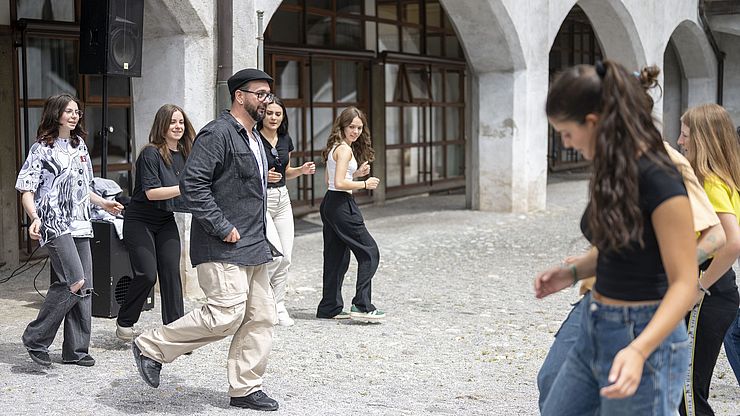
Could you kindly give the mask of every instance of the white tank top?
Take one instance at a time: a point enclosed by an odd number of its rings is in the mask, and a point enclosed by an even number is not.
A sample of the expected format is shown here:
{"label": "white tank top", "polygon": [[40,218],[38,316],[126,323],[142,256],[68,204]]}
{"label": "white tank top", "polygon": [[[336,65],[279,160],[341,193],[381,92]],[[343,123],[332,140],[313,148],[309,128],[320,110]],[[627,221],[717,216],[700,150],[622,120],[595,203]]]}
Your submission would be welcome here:
{"label": "white tank top", "polygon": [[[342,190],[336,189],[335,184],[336,162],[333,157],[333,152],[338,146],[334,146],[328,154],[327,164],[328,178],[328,189],[334,191],[341,191],[351,193],[353,192],[350,190]],[[348,165],[345,177],[346,180],[352,181],[354,172],[357,170],[358,166],[357,162],[353,155]]]}

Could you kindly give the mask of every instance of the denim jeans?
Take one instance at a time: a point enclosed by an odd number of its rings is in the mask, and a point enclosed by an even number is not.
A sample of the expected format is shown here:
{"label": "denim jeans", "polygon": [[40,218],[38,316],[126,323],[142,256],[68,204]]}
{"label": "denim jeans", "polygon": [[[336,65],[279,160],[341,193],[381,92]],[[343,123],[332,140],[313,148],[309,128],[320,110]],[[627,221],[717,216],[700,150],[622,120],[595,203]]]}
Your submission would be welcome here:
{"label": "denim jeans", "polygon": [[[91,325],[92,262],[89,242],[89,238],[74,238],[69,234],[64,234],[50,241],[45,245],[48,250],[53,272],[54,279],[40,308],[37,318],[28,325],[23,334],[22,341],[27,350],[47,352],[55,337],[59,327],[64,320],[64,337],[62,347],[62,359],[66,362],[76,362],[87,355],[90,342]],[[84,278],[85,282],[81,290],[75,293],[70,292],[69,287]]]}
{"label": "denim jeans", "polygon": [[554,381],[568,354],[572,348],[581,332],[583,315],[591,297],[588,291],[580,300],[573,304],[573,307],[565,320],[555,335],[555,339],[542,365],[538,374],[537,381],[539,392],[539,407],[541,412],[545,401]]}
{"label": "denim jeans", "polygon": [[600,396],[600,389],[609,385],[608,376],[614,357],[643,331],[657,310],[658,305],[636,306],[614,306],[602,304],[591,299],[588,303],[582,322],[582,333],[569,353],[548,394],[542,410],[542,415],[631,415],[675,415],[681,400],[683,383],[689,363],[687,330],[682,320],[644,363],[642,377],[635,395],[622,399],[608,399]]}
{"label": "denim jeans", "polygon": [[724,340],[724,346],[727,357],[739,385],[740,385],[740,309],[739,309],[736,317],[726,334]]}

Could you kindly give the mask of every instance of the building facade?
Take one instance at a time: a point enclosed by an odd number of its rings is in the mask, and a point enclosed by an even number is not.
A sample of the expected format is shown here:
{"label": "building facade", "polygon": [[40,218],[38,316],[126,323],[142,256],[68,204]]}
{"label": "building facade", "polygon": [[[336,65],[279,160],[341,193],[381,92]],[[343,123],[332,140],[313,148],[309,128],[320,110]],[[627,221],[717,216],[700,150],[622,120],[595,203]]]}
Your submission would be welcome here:
{"label": "building facade", "polygon": [[[418,193],[464,188],[470,209],[522,212],[545,209],[547,172],[582,166],[579,155],[562,147],[558,136],[549,130],[543,109],[549,81],[559,69],[575,64],[610,58],[636,69],[651,63],[663,68],[662,89],[655,108],[667,139],[675,143],[681,113],[690,106],[706,102],[721,102],[740,123],[740,3],[726,0],[578,0],[272,0],[146,0],[144,8],[141,78],[108,78],[109,118],[108,177],[117,180],[126,191],[131,188],[133,160],[145,142],[156,110],[166,102],[182,105],[198,129],[229,104],[225,81],[236,69],[261,65],[276,78],[275,91],[287,103],[296,150],[293,163],[317,159],[333,117],[347,105],[356,105],[367,112],[377,158],[372,169],[383,180],[377,192],[360,196],[366,201],[381,203],[389,198]],[[30,247],[13,182],[33,137],[45,97],[62,91],[74,93],[83,100],[93,159],[100,165],[101,77],[78,74],[80,0],[0,0],[0,104],[6,133],[0,137],[0,262],[15,264]],[[292,182],[290,189],[298,213],[316,210],[325,188],[321,172]]]}

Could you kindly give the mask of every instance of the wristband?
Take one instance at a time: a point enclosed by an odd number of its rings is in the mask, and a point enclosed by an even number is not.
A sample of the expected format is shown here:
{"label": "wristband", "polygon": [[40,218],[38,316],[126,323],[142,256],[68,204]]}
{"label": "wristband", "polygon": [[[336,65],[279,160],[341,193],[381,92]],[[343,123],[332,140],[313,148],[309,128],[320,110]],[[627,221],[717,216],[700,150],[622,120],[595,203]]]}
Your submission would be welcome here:
{"label": "wristband", "polygon": [[364,182],[363,180],[364,185],[364,189],[367,189],[367,184],[366,179]]}
{"label": "wristband", "polygon": [[571,272],[573,278],[573,282],[572,286],[575,286],[578,281],[577,272],[577,270],[575,264],[569,264],[568,266]]}
{"label": "wristband", "polygon": [[644,360],[647,360],[647,356],[640,350],[632,344],[631,343],[626,347],[631,348],[637,352]]}

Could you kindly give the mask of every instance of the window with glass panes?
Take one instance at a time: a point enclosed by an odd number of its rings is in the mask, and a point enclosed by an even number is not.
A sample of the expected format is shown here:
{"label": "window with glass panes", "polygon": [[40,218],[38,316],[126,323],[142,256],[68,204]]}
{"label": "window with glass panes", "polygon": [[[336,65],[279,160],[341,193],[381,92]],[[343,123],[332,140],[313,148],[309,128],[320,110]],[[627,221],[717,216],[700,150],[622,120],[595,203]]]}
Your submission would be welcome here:
{"label": "window with glass panes", "polygon": [[[301,204],[313,204],[323,196],[326,186],[324,175],[325,164],[319,158],[333,120],[347,105],[355,105],[367,113],[374,97],[383,100],[387,111],[381,114],[367,114],[369,121],[376,118],[385,120],[385,131],[371,131],[374,140],[385,140],[387,147],[386,183],[389,188],[427,185],[464,177],[464,105],[465,63],[462,50],[450,21],[437,0],[284,0],[268,24],[265,41],[266,69],[275,79],[274,89],[286,105],[295,147],[292,164],[296,165],[312,159],[318,161],[316,175],[286,182],[294,202],[300,208]],[[385,90],[390,82],[404,90],[390,99],[370,93],[371,89],[383,88],[371,83],[370,68],[379,62],[386,63]]]}
{"label": "window with glass panes", "polygon": [[[84,113],[82,122],[88,134],[86,142],[89,148],[96,176],[100,173],[101,148],[102,76],[79,75],[78,69],[80,1],[60,0],[11,0],[11,25],[19,41],[16,48],[16,102],[15,113],[17,117],[16,145],[19,165],[25,160],[29,148],[34,142],[44,103],[49,96],[61,93],[68,93],[82,100]],[[108,124],[112,129],[108,136],[108,178],[116,181],[127,195],[131,189],[133,130],[131,124],[131,101],[130,78],[108,77]],[[28,222],[24,214],[19,213],[19,238],[27,250],[25,226]]]}

